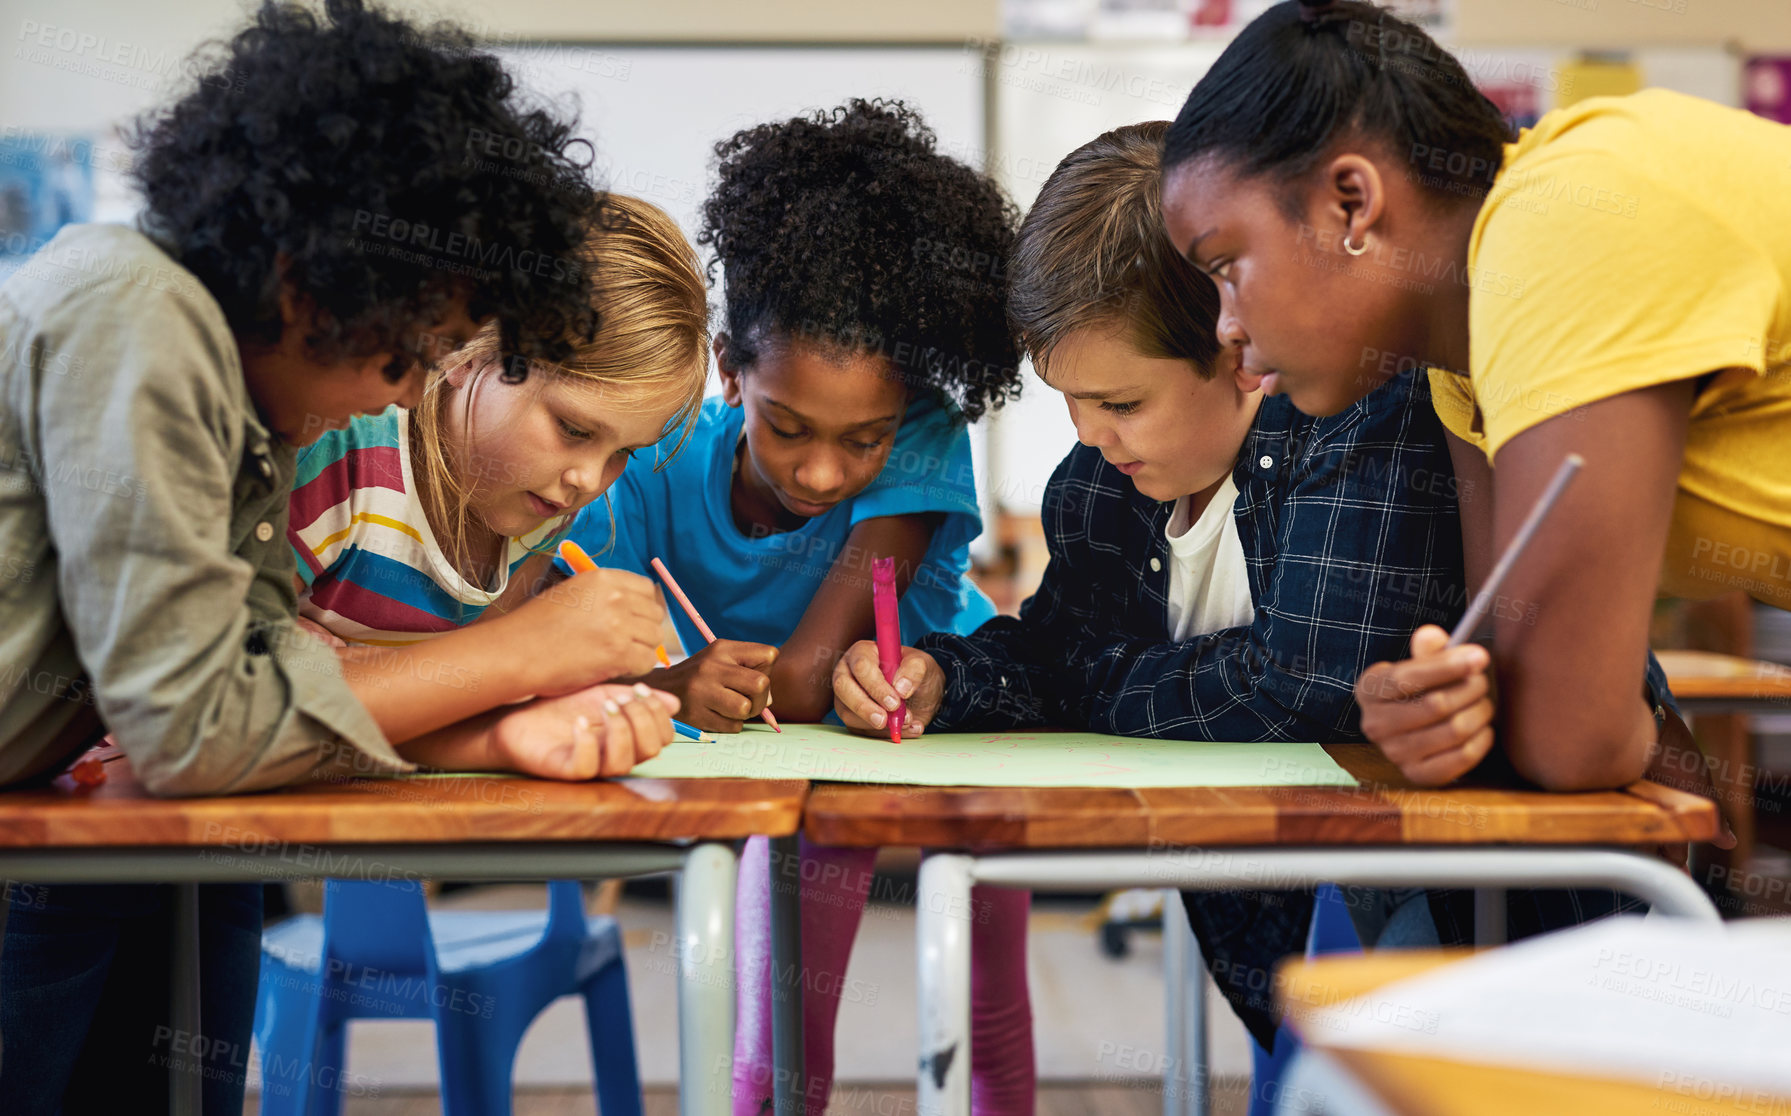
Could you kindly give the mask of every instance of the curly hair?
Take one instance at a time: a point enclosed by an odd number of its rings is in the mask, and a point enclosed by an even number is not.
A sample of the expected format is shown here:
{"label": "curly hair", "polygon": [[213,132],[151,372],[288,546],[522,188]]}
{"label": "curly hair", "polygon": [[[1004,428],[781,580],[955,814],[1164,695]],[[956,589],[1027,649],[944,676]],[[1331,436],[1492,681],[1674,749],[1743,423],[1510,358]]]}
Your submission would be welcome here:
{"label": "curly hair", "polygon": [[249,25],[227,41],[202,46],[193,58],[196,86],[175,102],[139,120],[133,130],[134,178],[147,203],[142,225],[209,289],[239,337],[274,344],[283,332],[280,299],[283,284],[314,312],[306,346],[317,361],[393,353],[392,379],[434,355],[422,330],[461,309],[475,322],[496,318],[508,352],[557,363],[598,328],[590,277],[578,257],[601,200],[589,181],[590,145],[573,137],[574,124],[523,102],[510,75],[465,32],[445,23],[419,28],[356,0],[325,0],[322,17],[299,4],[267,0]]}
{"label": "curly hair", "polygon": [[927,392],[973,421],[1019,392],[1019,354],[1005,319],[1006,272],[1015,237],[1017,211],[990,178],[936,151],[934,133],[903,102],[854,99],[843,106],[741,131],[716,146],[720,182],[705,203],[698,244],[711,248],[724,276],[728,360],[749,368],[765,344],[789,337],[883,356],[912,391]]}

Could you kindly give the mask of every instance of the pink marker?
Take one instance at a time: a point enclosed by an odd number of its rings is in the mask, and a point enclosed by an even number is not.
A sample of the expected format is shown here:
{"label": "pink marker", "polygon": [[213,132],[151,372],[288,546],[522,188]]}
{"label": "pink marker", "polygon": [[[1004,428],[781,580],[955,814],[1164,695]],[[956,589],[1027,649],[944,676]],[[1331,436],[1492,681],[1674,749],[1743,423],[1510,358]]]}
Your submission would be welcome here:
{"label": "pink marker", "polygon": [[[893,558],[874,558],[872,565],[872,581],[875,630],[880,666],[886,680],[893,684],[901,662],[901,637]],[[891,742],[901,743],[901,724],[905,716],[905,702],[899,702],[897,709],[889,716],[888,725]]]}

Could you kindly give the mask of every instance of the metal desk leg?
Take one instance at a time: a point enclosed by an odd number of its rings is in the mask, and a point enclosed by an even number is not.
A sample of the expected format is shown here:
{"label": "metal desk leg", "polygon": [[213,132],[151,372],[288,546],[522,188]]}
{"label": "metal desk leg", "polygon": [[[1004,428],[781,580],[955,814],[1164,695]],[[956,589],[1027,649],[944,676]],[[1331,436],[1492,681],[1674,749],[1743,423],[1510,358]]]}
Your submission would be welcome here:
{"label": "metal desk leg", "polygon": [[201,1041],[202,1021],[200,1010],[200,962],[198,883],[175,884],[173,931],[174,956],[171,977],[172,1028],[181,1041],[170,1044],[166,1054],[169,1067],[169,1106],[174,1116],[201,1116],[203,1079],[198,1056],[182,1056],[176,1053],[182,1046],[194,1051],[208,1049],[209,1044]]}
{"label": "metal desk leg", "polygon": [[917,986],[920,1051],[917,1088],[917,1112],[923,1116],[970,1116],[970,991],[971,969],[970,922],[974,857],[940,853],[924,859],[919,872],[917,906],[918,967]]}
{"label": "metal desk leg", "polygon": [[801,892],[800,841],[796,835],[770,839],[769,863],[772,942],[772,1028],[774,1072],[773,1092],[775,1116],[803,1116],[807,1087],[804,1059],[803,1004],[804,975],[802,968],[800,902]]}
{"label": "metal desk leg", "polygon": [[1179,890],[1163,891],[1163,934],[1167,1056],[1163,1086],[1163,1116],[1208,1116],[1210,1102],[1205,968]]}
{"label": "metal desk leg", "polygon": [[1505,944],[1507,932],[1507,893],[1503,888],[1482,888],[1474,890],[1474,945],[1482,948]]}
{"label": "metal desk leg", "polygon": [[1608,888],[1645,900],[1662,915],[1688,918],[1714,925],[1722,922],[1716,907],[1688,875],[1649,855],[1612,848],[1402,846],[1349,848],[1241,847],[1205,850],[1199,860],[1169,864],[1147,851],[1006,853],[978,858],[972,870],[978,883],[1041,890],[1068,884],[1105,887],[1164,887],[1217,890],[1263,886],[1263,879],[1273,879],[1277,887],[1314,886],[1320,881],[1378,887]]}
{"label": "metal desk leg", "polygon": [[1184,1116],[1185,1110],[1180,1086],[1185,1079],[1188,1062],[1181,1061],[1188,1044],[1187,997],[1181,993],[1186,977],[1187,928],[1179,890],[1160,891],[1162,905],[1163,980],[1165,1008],[1165,1039],[1166,1055],[1162,1094],[1164,1116]]}
{"label": "metal desk leg", "polygon": [[680,1035],[679,1109],[681,1116],[728,1116],[731,1110],[731,1065],[735,1027],[734,928],[738,856],[729,844],[701,843],[687,851],[679,880],[677,914],[678,1003]]}

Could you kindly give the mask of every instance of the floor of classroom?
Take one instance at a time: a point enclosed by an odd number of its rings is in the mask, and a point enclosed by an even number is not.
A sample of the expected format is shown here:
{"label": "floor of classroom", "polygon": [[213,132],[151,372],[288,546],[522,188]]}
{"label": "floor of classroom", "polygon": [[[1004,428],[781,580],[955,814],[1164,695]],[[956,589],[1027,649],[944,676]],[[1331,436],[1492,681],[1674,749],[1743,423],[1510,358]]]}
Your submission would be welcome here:
{"label": "floor of classroom", "polygon": [[[1042,1084],[1038,1092],[1036,1116],[1156,1116],[1162,1112],[1162,1100],[1155,1081],[1141,1080],[1128,1084]],[[829,1116],[862,1116],[885,1113],[911,1114],[916,1110],[912,1087],[872,1085],[836,1088],[828,1110]],[[515,1097],[514,1116],[596,1116],[595,1102],[589,1090],[559,1089],[518,1092]],[[430,1116],[442,1110],[434,1093],[411,1093],[378,1098],[354,1098],[346,1101],[342,1116]],[[1211,1116],[1242,1116],[1247,1111],[1246,1080],[1218,1080],[1212,1099]],[[674,1089],[647,1089],[642,1116],[677,1116],[677,1095]],[[254,1116],[259,1111],[252,1097],[245,1116]]]}
{"label": "floor of classroom", "polygon": [[[1161,1077],[1151,1072],[1165,1051],[1161,937],[1155,930],[1130,932],[1126,956],[1113,958],[1101,950],[1095,897],[1035,898],[1027,941],[1041,1114],[1162,1112]],[[912,877],[879,874],[851,956],[836,1034],[835,1110],[854,1113],[913,1112],[912,1073],[916,1032]],[[675,961],[671,954],[672,906],[669,897],[629,892],[613,912],[623,928],[640,1072],[648,1093],[648,1113],[675,1111],[677,1056]],[[347,1074],[367,1095],[347,1098],[346,1116],[400,1116],[439,1111],[433,1029],[428,1021],[368,1021],[350,1025]],[[565,997],[541,1015],[526,1035],[515,1066],[519,1116],[594,1112],[584,1020],[578,1000]],[[1209,982],[1209,1027],[1216,1113],[1245,1112],[1249,1038]],[[500,885],[455,890],[431,901],[437,909],[539,909],[546,896],[540,885]]]}

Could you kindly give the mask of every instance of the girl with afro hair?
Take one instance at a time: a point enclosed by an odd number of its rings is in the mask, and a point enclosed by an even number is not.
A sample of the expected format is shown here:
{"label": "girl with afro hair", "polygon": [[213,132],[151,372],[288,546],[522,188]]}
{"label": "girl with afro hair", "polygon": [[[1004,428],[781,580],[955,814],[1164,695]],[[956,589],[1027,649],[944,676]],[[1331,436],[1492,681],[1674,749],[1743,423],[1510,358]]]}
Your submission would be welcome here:
{"label": "girl with afro hair", "polygon": [[[714,342],[722,392],[706,402],[685,451],[665,469],[627,471],[613,488],[614,519],[586,511],[572,531],[600,561],[642,572],[661,556],[721,639],[709,645],[674,611],[689,658],[641,679],[682,699],[682,717],[701,728],[736,732],[768,705],[785,721],[820,721],[832,709],[831,672],[841,651],[872,633],[871,559],[895,557],[903,635],[974,631],[995,609],[967,579],[968,544],[981,530],[966,426],[1018,390],[1018,353],[1005,319],[1006,266],[1017,223],[1015,210],[989,178],[935,150],[935,138],[916,113],[900,103],[853,101],[839,108],[746,129],[718,145],[719,181],[706,203],[699,243],[712,249],[724,284],[725,321]],[[875,852],[802,846],[805,1031],[807,1111],[823,1112],[831,1080],[833,1029],[850,948],[869,888]],[[999,1078],[1017,1099],[1002,1111],[1031,1111],[1032,1050],[1025,982],[1025,893],[979,889],[975,938],[978,1008],[974,1072],[985,1101],[995,1102]],[[733,1086],[735,1112],[758,1113],[771,1092],[768,848],[755,838],[742,861],[738,919],[740,1006]]]}

